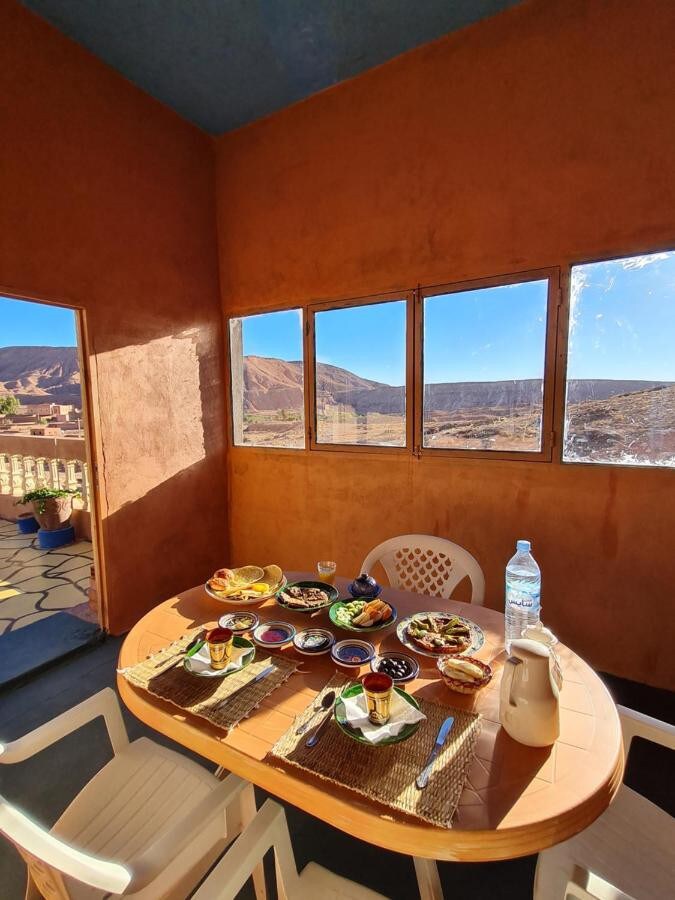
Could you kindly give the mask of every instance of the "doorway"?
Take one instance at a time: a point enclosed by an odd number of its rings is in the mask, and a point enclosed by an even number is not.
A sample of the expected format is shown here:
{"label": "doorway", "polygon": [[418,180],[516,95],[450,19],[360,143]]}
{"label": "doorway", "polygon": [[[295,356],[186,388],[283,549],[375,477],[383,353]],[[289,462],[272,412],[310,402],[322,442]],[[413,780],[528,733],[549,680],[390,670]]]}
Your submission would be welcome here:
{"label": "doorway", "polygon": [[91,457],[92,436],[88,414],[83,311],[71,307],[0,295],[0,687],[12,682],[104,637],[97,543],[95,482]]}

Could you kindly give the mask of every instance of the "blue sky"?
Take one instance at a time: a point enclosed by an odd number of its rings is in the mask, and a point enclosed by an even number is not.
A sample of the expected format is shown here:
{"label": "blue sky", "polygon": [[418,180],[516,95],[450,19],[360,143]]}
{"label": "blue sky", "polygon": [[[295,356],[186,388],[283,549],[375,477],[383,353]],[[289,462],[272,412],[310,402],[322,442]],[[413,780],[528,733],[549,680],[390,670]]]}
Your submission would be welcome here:
{"label": "blue sky", "polygon": [[0,346],[44,345],[49,346],[76,346],[75,314],[72,310],[31,302],[0,297]]}
{"label": "blue sky", "polygon": [[570,346],[568,353],[568,373],[570,378],[603,378],[675,381],[675,251],[575,267],[573,280]]}

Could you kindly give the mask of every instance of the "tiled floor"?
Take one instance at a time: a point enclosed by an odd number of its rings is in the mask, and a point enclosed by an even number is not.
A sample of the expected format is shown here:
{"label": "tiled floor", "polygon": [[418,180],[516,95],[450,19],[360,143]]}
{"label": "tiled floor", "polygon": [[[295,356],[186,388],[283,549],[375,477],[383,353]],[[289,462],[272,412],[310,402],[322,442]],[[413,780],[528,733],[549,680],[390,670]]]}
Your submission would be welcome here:
{"label": "tiled floor", "polygon": [[18,535],[15,524],[0,519],[0,635],[18,629],[63,610],[75,611],[87,602],[87,592],[93,556],[92,545],[87,541],[80,541],[55,550],[47,551],[39,549],[35,535]]}
{"label": "tiled floor", "polygon": [[[44,823],[54,822],[75,794],[111,756],[103,722],[99,719],[37,756],[22,763],[0,767],[0,793]],[[60,663],[22,685],[0,693],[0,740],[13,740],[74,705],[104,687],[115,685],[115,669],[121,638],[109,638],[102,644]],[[363,883],[394,900],[413,900],[418,896],[411,859],[394,852],[380,850],[328,826],[293,807],[285,805],[298,865],[302,868],[310,859]],[[486,864],[441,863],[439,869],[445,897],[471,897],[477,900],[526,900],[531,897],[536,858],[531,856],[522,859]],[[675,785],[672,779],[672,754],[638,740],[632,751],[626,782],[672,814],[675,810]],[[616,700],[667,721],[675,721],[674,694],[606,676],[605,680]],[[25,867],[17,852],[0,837],[0,897],[4,900],[21,900],[25,882]],[[144,734],[179,751],[187,752],[146,727],[124,710],[124,716],[132,740]],[[252,900],[254,894],[249,883],[236,900]],[[258,797],[259,805],[265,797],[261,792]],[[277,896],[272,888],[270,900]]]}

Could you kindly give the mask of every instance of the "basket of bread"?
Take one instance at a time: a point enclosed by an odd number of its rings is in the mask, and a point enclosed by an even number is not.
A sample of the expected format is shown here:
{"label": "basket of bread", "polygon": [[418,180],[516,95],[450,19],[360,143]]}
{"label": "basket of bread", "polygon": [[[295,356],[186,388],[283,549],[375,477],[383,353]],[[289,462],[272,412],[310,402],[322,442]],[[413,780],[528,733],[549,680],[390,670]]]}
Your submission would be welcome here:
{"label": "basket of bread", "polygon": [[260,602],[272,597],[287,583],[280,566],[270,565],[263,567],[251,565],[241,567],[232,569],[222,568],[218,569],[206,583],[205,590],[212,597],[222,602],[231,604]]}
{"label": "basket of bread", "polygon": [[444,682],[449,689],[455,692],[463,694],[472,694],[489,683],[493,674],[490,666],[475,657],[445,656],[437,659],[437,667]]}

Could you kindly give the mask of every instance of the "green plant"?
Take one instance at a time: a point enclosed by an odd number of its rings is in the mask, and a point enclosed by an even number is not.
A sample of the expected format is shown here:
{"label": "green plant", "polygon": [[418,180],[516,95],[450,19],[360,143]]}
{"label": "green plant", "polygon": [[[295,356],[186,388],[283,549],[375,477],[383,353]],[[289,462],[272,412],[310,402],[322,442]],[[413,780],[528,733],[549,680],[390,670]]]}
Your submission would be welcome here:
{"label": "green plant", "polygon": [[62,489],[40,488],[26,493],[16,501],[16,505],[21,505],[33,502],[37,503],[37,510],[39,514],[44,514],[46,507],[46,500],[68,496],[77,497],[81,497],[81,492],[77,489]]}
{"label": "green plant", "polygon": [[0,397],[0,415],[13,415],[17,413],[20,406],[19,402],[15,396],[10,394],[6,396]]}

